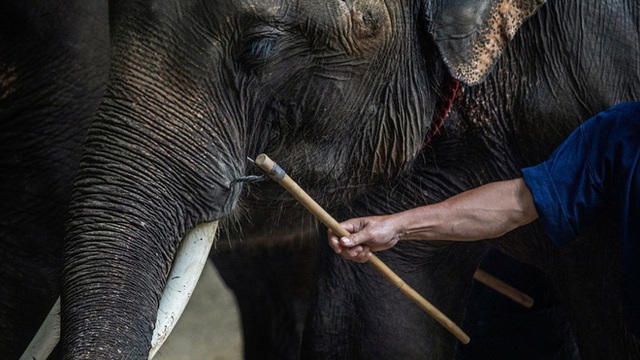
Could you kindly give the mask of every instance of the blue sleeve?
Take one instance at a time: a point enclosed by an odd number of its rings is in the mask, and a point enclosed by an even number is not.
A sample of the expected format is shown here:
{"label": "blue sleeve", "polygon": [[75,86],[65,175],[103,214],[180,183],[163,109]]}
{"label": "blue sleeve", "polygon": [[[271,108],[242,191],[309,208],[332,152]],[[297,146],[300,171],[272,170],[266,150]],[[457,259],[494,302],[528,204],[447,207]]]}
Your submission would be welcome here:
{"label": "blue sleeve", "polygon": [[533,196],[538,213],[547,233],[555,244],[563,244],[574,239],[608,207],[612,206],[619,216],[628,208],[629,192],[633,190],[633,183],[639,181],[631,179],[635,170],[630,168],[636,163],[640,152],[640,103],[625,103],[613,107],[595,116],[584,123],[572,133],[566,141],[561,144],[545,162],[522,170],[523,177]]}

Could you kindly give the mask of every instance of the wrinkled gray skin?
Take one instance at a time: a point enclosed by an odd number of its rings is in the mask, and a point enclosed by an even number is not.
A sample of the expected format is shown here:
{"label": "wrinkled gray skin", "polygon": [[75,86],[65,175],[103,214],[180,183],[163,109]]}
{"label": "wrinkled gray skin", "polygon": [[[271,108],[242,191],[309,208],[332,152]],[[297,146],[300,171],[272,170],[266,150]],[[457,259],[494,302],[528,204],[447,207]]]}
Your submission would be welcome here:
{"label": "wrinkled gray skin", "polygon": [[[70,207],[70,223],[66,237],[63,285],[63,349],[69,358],[146,358],[160,293],[181,235],[196,224],[236,213],[242,186],[229,187],[232,179],[247,172],[245,156],[267,151],[314,193],[329,193],[323,204],[355,192],[398,173],[417,151],[430,121],[443,76],[442,62],[470,83],[482,79],[473,69],[491,66],[477,63],[470,70],[456,58],[468,54],[446,44],[447,32],[432,32],[445,58],[437,60],[428,25],[434,14],[419,2],[381,4],[377,2],[294,2],[281,7],[279,2],[251,4],[237,1],[199,2],[201,1],[117,2],[111,6],[113,51],[112,73],[104,100],[88,136]],[[256,188],[253,197],[269,199],[272,189]],[[345,344],[335,348],[345,354],[362,355]],[[336,316],[341,328],[353,329],[351,316],[345,322]],[[388,325],[405,325],[396,318]],[[564,115],[583,115],[584,109]]]}
{"label": "wrinkled gray skin", "polygon": [[[160,296],[178,244],[184,232],[203,222],[232,217],[242,212],[242,184],[232,185],[230,181],[251,171],[245,158],[266,151],[313,193],[329,194],[322,203],[355,194],[361,188],[378,183],[404,170],[406,163],[418,152],[429,125],[443,76],[443,65],[429,49],[435,48],[420,23],[422,4],[418,1],[390,2],[297,1],[169,0],[165,1],[121,1],[110,4],[111,72],[104,99],[90,128],[74,186],[66,235],[62,290],[62,349],[67,358],[147,358]],[[278,204],[281,193],[274,187],[257,188],[247,196]]]}
{"label": "wrinkled gray skin", "polygon": [[0,359],[17,359],[39,327],[58,295],[62,260],[62,242],[73,178],[79,161],[79,153],[91,118],[97,109],[108,75],[108,9],[106,1],[66,1],[11,0],[0,3]]}
{"label": "wrinkled gray skin", "polygon": [[[540,162],[581,122],[616,103],[640,99],[638,5],[633,2],[556,2],[549,3],[521,29],[489,77],[480,86],[464,87],[441,131],[413,164],[410,173],[371,192],[335,215],[344,218],[387,213],[439,201],[465,190],[492,181],[518,177],[520,168]],[[566,359],[575,358],[574,337],[582,359],[637,359],[640,355],[637,340],[628,333],[620,314],[619,259],[616,232],[605,215],[581,240],[565,247],[552,247],[537,223],[515,231],[501,239],[472,244],[401,242],[394,249],[377,254],[409,283],[458,323],[462,323],[472,286],[471,275],[491,245],[537,267],[547,276],[569,319],[569,329],[554,309],[533,309],[537,319],[552,314],[546,332],[565,341],[557,344],[558,353],[545,358]],[[451,359],[457,344],[452,336],[408,301],[367,266],[344,261],[330,251],[323,240],[318,247],[321,253],[318,263],[319,280],[305,337],[304,358],[416,358]],[[268,285],[277,282],[263,275],[277,266],[267,260],[276,259],[279,268],[294,265],[281,259],[292,250],[290,245],[280,253],[271,248],[247,277],[230,285],[241,297],[252,284],[247,278],[262,284],[260,292],[264,300]],[[505,343],[498,354],[482,354],[484,359],[526,359],[530,356],[512,343]],[[277,349],[284,344],[277,338],[267,345],[250,334],[244,334],[248,354],[261,354],[256,349]],[[285,214],[287,220],[282,231],[291,237],[290,229],[301,229],[306,222]],[[255,223],[275,223],[262,211],[257,211],[252,218]],[[262,323],[280,326],[278,319],[286,318],[278,311],[271,320],[262,318]],[[285,292],[273,291],[270,298],[301,299],[287,296]],[[242,256],[253,259],[258,256],[242,248]],[[245,236],[260,241],[261,236],[245,232]],[[301,317],[300,312],[290,311],[288,317]],[[220,269],[224,265],[219,256],[214,259]],[[261,297],[255,296],[252,305],[256,307]],[[294,335],[296,327],[283,328]],[[231,267],[222,273],[234,273]]]}
{"label": "wrinkled gray skin", "polygon": [[[222,276],[235,293],[239,303],[243,323],[245,354],[248,358],[286,358],[295,359],[300,357],[302,320],[306,315],[310,294],[313,290],[309,274],[315,260],[307,254],[315,252],[315,245],[306,245],[305,240],[289,242],[297,231],[302,232],[305,238],[313,237],[314,225],[304,214],[299,214],[305,210],[279,209],[269,212],[270,203],[255,195],[263,185],[251,186],[246,202],[252,206],[239,231],[226,236],[243,238],[244,242],[235,248],[235,252],[214,253],[212,257]],[[501,29],[492,20],[490,10],[500,8],[498,2],[459,2],[438,3],[427,3],[420,9],[425,12],[414,16],[422,17],[426,39],[436,39],[438,47],[426,47],[427,51],[442,58],[456,76],[469,82],[477,82],[483,78],[475,69],[484,67],[486,71],[491,64],[483,63],[479,59],[492,59],[499,54],[490,50],[469,46],[475,41],[491,43],[496,48],[494,41],[507,41],[490,30]],[[359,343],[358,331],[351,327],[342,339],[325,342],[321,335],[313,341],[335,352],[337,357],[348,357],[359,353],[341,347]],[[350,324],[339,317],[333,322],[331,314],[339,310],[331,302],[322,316],[329,322],[326,327],[329,334]],[[505,26],[514,31],[524,18],[505,14],[504,19],[510,19]],[[348,288],[353,287],[353,282],[338,278],[331,285]],[[518,14],[522,16],[531,11],[532,2],[523,5],[514,2],[513,6],[523,6]],[[480,12],[480,22],[466,13],[467,5]],[[437,353],[437,348],[430,339],[420,347]],[[470,22],[469,27],[459,29],[455,26],[457,19],[465,19]],[[383,334],[388,327],[385,323],[369,324]],[[369,355],[377,357],[382,353],[379,346],[371,346]],[[476,29],[479,35],[468,37],[459,36],[461,31],[470,31]],[[285,169],[294,172],[293,177],[298,180],[297,168],[284,165]],[[339,300],[341,305],[354,306],[350,298]],[[462,272],[457,283],[461,283],[469,277],[469,273]],[[424,279],[416,288],[423,290],[428,282]],[[419,69],[415,69],[414,76],[418,78],[424,76]],[[446,308],[460,304],[461,300],[448,303]],[[273,246],[274,240],[285,244],[280,248]],[[390,323],[402,321],[400,317],[394,316]],[[427,325],[435,331],[441,330],[437,326]],[[275,189],[281,196],[286,197],[281,189]],[[330,202],[324,202],[335,208],[338,204]],[[321,351],[312,356],[325,356]],[[422,325],[431,324],[427,319]],[[403,85],[412,88],[413,83]],[[469,49],[480,50],[479,54]],[[447,92],[441,87],[438,92]],[[477,263],[480,259],[471,257]],[[429,87],[420,91],[430,91]],[[255,241],[259,245],[251,247]],[[392,353],[396,348],[388,348]],[[507,6],[506,10],[514,8]]]}
{"label": "wrinkled gray skin", "polygon": [[[464,88],[441,132],[413,165],[411,174],[364,198],[343,213],[344,217],[390,212],[442,200],[464,190],[492,181],[518,177],[520,168],[542,161],[582,121],[619,102],[640,99],[640,38],[639,7],[636,1],[550,1],[522,27],[489,77],[479,86]],[[473,271],[482,258],[484,245],[491,245],[539,268],[548,275],[567,313],[582,359],[636,359],[640,357],[639,341],[627,332],[620,310],[619,243],[610,219],[604,213],[602,220],[570,246],[553,247],[537,222],[486,244],[464,244],[420,242],[401,242],[391,250],[379,253],[379,257],[457,322],[462,320]],[[456,340],[395,292],[367,267],[344,261],[327,251],[321,261],[319,291],[311,318],[305,345],[305,356],[327,358],[421,358],[450,359]],[[503,352],[504,358],[526,358],[527,354],[514,355]]]}

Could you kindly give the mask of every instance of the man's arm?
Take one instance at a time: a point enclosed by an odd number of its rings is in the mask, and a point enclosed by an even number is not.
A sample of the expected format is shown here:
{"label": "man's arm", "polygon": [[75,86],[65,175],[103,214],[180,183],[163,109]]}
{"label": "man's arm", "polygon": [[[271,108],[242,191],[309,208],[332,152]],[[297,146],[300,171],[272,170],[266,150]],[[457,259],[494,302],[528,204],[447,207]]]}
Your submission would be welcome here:
{"label": "man's arm", "polygon": [[390,215],[351,219],[340,224],[353,235],[340,239],[330,231],[329,242],[333,249],[345,258],[360,262],[368,260],[371,251],[377,251],[387,249],[393,246],[400,240],[444,240],[471,241],[498,237],[516,228],[535,220],[538,216],[531,193],[522,178],[512,180],[490,183],[457,195],[437,204],[424,206]]}

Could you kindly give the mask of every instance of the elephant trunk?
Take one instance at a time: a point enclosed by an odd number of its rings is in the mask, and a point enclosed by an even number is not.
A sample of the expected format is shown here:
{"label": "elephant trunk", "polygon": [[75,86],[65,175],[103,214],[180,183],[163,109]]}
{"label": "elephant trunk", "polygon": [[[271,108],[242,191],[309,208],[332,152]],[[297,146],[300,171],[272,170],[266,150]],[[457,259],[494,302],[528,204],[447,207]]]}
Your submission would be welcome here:
{"label": "elephant trunk", "polygon": [[[66,358],[146,358],[149,352],[161,296],[181,237],[198,224],[218,219],[232,210],[240,189],[229,188],[230,180],[242,174],[244,161],[237,142],[214,141],[217,131],[204,125],[197,127],[181,118],[165,118],[159,112],[117,99],[109,88],[107,97],[89,133],[70,205],[70,217],[65,240],[65,256],[62,290],[62,346]],[[230,125],[225,131],[234,131]]]}
{"label": "elephant trunk", "polygon": [[[205,265],[218,227],[218,220],[208,223],[202,224],[191,230],[181,242],[170,272],[166,286],[161,298],[149,355],[149,359],[153,358],[165,341],[179,320],[193,292]],[[20,359],[47,359],[57,344],[60,337],[60,300],[59,297],[44,322]]]}
{"label": "elephant trunk", "polygon": [[[71,358],[83,358],[83,353],[107,357],[111,354],[122,354],[126,358],[143,358],[148,350],[160,294],[173,256],[175,240],[161,239],[159,225],[154,223],[156,229],[146,222],[150,215],[147,211],[137,211],[133,208],[108,209],[109,204],[120,205],[122,200],[106,195],[102,200],[93,200],[93,195],[79,205],[83,209],[74,210],[66,239],[62,297],[62,342],[64,353]],[[117,192],[118,189],[103,188],[99,191]],[[94,217],[88,212],[95,212]]]}

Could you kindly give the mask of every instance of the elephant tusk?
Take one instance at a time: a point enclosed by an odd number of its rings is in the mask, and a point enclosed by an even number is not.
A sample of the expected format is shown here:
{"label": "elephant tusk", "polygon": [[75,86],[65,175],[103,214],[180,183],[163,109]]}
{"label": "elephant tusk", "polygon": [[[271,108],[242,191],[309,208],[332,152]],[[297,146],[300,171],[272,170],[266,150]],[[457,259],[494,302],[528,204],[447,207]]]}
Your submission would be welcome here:
{"label": "elephant tusk", "polygon": [[58,298],[38,331],[21,357],[20,360],[34,360],[47,359],[59,341],[60,337],[60,298]]}
{"label": "elephant tusk", "polygon": [[[218,222],[214,221],[202,224],[189,231],[181,243],[179,248],[160,302],[152,342],[149,359],[153,358],[174,328],[191,296],[205,265],[216,234]],[[47,359],[59,341],[60,337],[60,298],[58,298],[42,325],[19,360]]]}
{"label": "elephant tusk", "polygon": [[152,359],[168,337],[182,314],[190,298],[207,261],[209,253],[213,243],[219,221],[214,221],[199,225],[188,232],[181,243],[172,266],[159,306],[157,318],[151,344],[151,348],[148,359]]}

